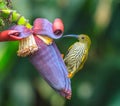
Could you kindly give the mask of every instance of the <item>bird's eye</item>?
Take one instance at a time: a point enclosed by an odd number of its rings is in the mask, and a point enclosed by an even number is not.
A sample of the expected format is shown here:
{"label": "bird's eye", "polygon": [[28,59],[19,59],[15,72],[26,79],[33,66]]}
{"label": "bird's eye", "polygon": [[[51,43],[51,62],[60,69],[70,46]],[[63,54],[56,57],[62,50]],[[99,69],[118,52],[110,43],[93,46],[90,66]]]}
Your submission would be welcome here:
{"label": "bird's eye", "polygon": [[84,39],[84,37],[81,37],[81,39]]}

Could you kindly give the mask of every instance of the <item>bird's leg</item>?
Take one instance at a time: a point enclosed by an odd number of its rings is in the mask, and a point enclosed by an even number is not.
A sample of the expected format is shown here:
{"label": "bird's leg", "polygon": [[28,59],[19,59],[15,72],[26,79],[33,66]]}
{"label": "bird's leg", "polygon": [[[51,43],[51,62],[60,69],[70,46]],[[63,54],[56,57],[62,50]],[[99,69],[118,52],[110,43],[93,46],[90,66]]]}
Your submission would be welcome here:
{"label": "bird's leg", "polygon": [[64,54],[61,54],[61,57],[64,58]]}
{"label": "bird's leg", "polygon": [[71,72],[69,72],[67,77],[70,78],[72,78],[74,74]]}

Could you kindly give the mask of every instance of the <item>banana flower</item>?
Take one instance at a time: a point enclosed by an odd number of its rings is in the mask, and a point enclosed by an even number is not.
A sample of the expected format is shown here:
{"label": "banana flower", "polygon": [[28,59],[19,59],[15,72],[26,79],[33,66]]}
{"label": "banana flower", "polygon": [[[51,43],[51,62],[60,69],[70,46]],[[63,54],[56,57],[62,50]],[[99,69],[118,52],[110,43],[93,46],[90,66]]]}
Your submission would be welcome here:
{"label": "banana flower", "polygon": [[[61,37],[63,33],[64,29],[64,27],[62,22],[59,18],[55,19],[53,23],[49,22],[47,19],[41,18],[37,18],[34,22],[32,29],[29,29],[24,26],[16,25],[12,27],[8,30],[4,31],[0,33],[0,41],[3,41],[20,40],[25,38],[32,34],[35,36],[33,36],[38,47],[38,50],[35,50],[37,51],[31,54],[31,52],[28,57],[30,60],[32,64],[33,64],[40,74],[54,90],[67,99],[70,99],[71,97],[71,84],[70,80],[67,76],[68,74],[67,69],[62,58],[60,53],[53,39],[57,39]],[[24,44],[21,46],[25,46]]]}

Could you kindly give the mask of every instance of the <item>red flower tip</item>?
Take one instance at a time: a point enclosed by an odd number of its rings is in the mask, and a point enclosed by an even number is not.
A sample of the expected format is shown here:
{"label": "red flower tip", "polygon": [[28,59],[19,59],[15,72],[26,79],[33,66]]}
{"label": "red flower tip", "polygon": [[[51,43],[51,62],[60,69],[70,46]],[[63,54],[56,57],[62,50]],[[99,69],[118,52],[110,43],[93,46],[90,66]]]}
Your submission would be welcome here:
{"label": "red flower tip", "polygon": [[57,18],[56,18],[53,23],[53,30],[54,34],[59,35],[63,33],[64,31],[64,25],[61,19]]}
{"label": "red flower tip", "polygon": [[65,98],[70,100],[71,98],[71,94],[72,96],[71,90],[66,90],[64,88],[60,94],[65,97]]}
{"label": "red flower tip", "polygon": [[19,40],[22,39],[18,36],[20,32],[16,30],[6,30],[1,32],[0,33],[0,41],[12,41]]}

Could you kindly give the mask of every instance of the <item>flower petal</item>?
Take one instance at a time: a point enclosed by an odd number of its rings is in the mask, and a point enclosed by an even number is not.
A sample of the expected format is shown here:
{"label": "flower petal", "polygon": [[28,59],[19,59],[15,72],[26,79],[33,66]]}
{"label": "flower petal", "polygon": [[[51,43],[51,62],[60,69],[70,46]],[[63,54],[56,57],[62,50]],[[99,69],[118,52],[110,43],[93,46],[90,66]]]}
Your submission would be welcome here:
{"label": "flower petal", "polygon": [[[53,28],[53,24],[46,19],[42,18],[37,18],[36,20],[35,18],[33,29],[35,35],[43,35],[44,36],[45,35],[51,38],[56,39],[60,38],[62,36],[63,32],[61,31],[62,32],[58,34],[58,33],[58,28],[57,31],[56,31],[55,27],[54,26],[54,31]],[[57,32],[56,34],[53,32]],[[60,27],[59,30],[60,32]]]}
{"label": "flower petal", "polygon": [[20,25],[15,25],[11,27],[10,28],[10,29],[19,31],[20,32],[19,37],[21,38],[25,38],[32,34],[32,30],[25,27],[26,26]]}
{"label": "flower petal", "polygon": [[58,35],[58,36],[62,34],[63,34],[64,30],[64,26],[62,20],[58,18],[56,18],[53,23],[53,30],[54,34]]}
{"label": "flower petal", "polygon": [[47,45],[40,39],[36,36],[35,37],[36,42],[38,46],[39,47],[40,47],[38,51],[37,51],[33,54],[30,56],[30,60],[35,67],[39,72],[43,78],[47,81],[49,85],[64,97],[68,99],[72,98],[71,97],[71,83],[69,78],[67,77],[68,73],[64,63],[58,50],[57,47],[56,48],[54,41],[53,44],[49,45],[49,46]]}

